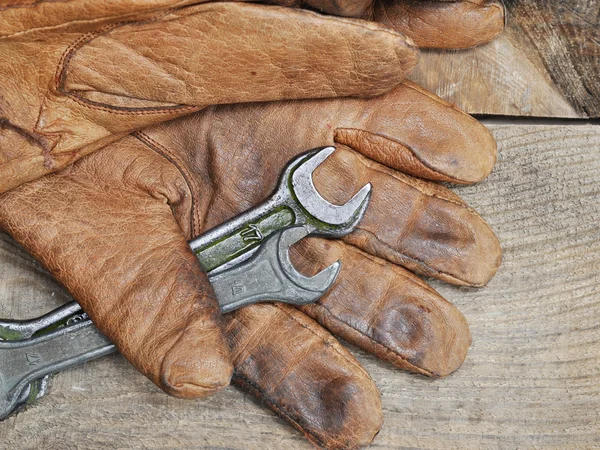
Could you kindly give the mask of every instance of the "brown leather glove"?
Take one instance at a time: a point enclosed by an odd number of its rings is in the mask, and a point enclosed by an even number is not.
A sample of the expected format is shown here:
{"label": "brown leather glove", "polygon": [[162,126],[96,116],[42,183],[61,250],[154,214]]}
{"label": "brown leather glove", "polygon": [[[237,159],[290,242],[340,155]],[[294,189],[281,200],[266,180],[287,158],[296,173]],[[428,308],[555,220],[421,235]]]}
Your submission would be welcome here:
{"label": "brown leather glove", "polygon": [[486,177],[496,161],[495,139],[476,120],[409,82],[378,98],[300,101],[216,107],[144,130],[104,148],[60,172],[14,189],[0,197],[0,223],[68,288],[98,326],[139,370],[168,392],[183,397],[197,396],[225,385],[229,375],[228,354],[211,352],[211,348],[224,348],[218,326],[219,317],[209,284],[185,241],[265,199],[274,188],[282,168],[294,155],[312,147],[334,144],[339,148],[315,173],[316,188],[330,201],[343,203],[366,182],[374,184],[371,202],[357,230],[342,240],[306,239],[295,248],[295,263],[309,274],[340,258],[343,268],[332,290],[316,304],[297,309],[281,304],[254,305],[224,316],[225,329],[232,351],[235,382],[255,395],[317,445],[330,448],[352,448],[368,444],[382,425],[380,394],[366,371],[325,329],[405,370],[440,378],[460,367],[471,341],[465,317],[412,272],[462,285],[483,286],[494,274],[502,258],[498,240],[483,220],[448,188],[422,179],[470,184]]}
{"label": "brown leather glove", "polygon": [[87,0],[74,2],[52,2],[12,3],[0,9],[0,76],[3,81],[0,93],[0,192],[65,166],[82,156],[134,130],[215,104],[353,95],[370,96],[379,94],[398,84],[416,63],[416,50],[402,35],[374,23],[323,16],[303,10],[245,3],[210,3],[170,1],[146,2],[127,0],[104,2]]}
{"label": "brown leather glove", "polygon": [[0,80],[0,193],[63,167],[132,131],[216,104],[287,99],[378,95],[396,86],[416,63],[416,52],[411,41],[391,29],[405,32],[423,46],[467,47],[488,41],[503,29],[503,9],[497,1],[473,0],[450,2],[399,0],[355,0],[340,2],[333,0],[272,0],[268,2],[311,8],[327,13],[374,20],[392,27],[386,28],[377,23],[323,16],[303,10],[241,3],[206,3],[190,0],[36,1],[8,0],[0,9]]}

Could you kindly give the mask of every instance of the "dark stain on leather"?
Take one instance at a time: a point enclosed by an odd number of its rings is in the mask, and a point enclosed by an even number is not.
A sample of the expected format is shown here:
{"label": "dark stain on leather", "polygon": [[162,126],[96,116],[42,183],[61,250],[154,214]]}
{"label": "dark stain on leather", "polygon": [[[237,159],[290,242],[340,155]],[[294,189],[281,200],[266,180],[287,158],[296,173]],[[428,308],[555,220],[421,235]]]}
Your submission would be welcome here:
{"label": "dark stain on leather", "polygon": [[387,309],[386,313],[377,315],[377,320],[371,327],[374,340],[383,344],[388,348],[401,355],[412,364],[419,367],[423,366],[420,362],[423,358],[430,344],[431,324],[427,317],[428,313],[421,305],[408,304],[397,303],[395,307]]}

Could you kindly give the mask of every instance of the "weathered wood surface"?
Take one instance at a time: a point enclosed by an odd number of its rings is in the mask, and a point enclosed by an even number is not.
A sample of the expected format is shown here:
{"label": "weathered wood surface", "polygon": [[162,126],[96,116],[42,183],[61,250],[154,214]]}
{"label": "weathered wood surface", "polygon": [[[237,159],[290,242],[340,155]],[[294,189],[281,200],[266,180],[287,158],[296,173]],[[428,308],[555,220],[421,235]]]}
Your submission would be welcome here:
{"label": "weathered wood surface", "polygon": [[[358,351],[359,358],[375,378],[383,396],[385,423],[372,448],[474,449],[489,448],[600,449],[600,126],[491,126],[500,144],[499,164],[488,180],[477,186],[458,188],[458,192],[490,222],[504,245],[504,262],[498,274],[485,289],[456,288],[438,283],[433,284],[463,311],[470,323],[474,341],[465,365],[448,379],[435,381],[403,373]],[[239,449],[311,448],[302,436],[242,392],[232,388],[205,401],[182,401],[163,395],[117,354],[55,376],[50,394],[30,409],[0,424],[0,448],[216,448]],[[0,238],[0,317],[30,317],[32,311],[48,310],[67,299],[60,287],[5,235]]]}
{"label": "weathered wood surface", "polygon": [[508,18],[508,28],[502,36],[492,43],[472,50],[455,52],[425,51],[422,56],[421,63],[411,78],[471,113],[517,115],[522,116],[598,118],[600,114],[600,0],[545,0],[507,0]]}

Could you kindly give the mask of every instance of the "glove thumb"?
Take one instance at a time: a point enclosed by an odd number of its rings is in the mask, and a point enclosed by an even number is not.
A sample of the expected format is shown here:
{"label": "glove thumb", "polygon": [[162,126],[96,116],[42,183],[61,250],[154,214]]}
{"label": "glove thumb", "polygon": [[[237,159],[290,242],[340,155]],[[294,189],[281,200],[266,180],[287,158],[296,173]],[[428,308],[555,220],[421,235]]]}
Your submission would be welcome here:
{"label": "glove thumb", "polygon": [[93,154],[67,169],[12,190],[0,197],[0,226],[6,230],[63,283],[99,328],[134,366],[163,390],[172,395],[187,398],[203,397],[228,385],[232,372],[228,345],[220,326],[221,316],[213,291],[173,214],[174,202],[186,203],[185,185],[181,185],[171,166],[151,151],[144,153],[130,145],[132,138],[127,138],[116,145]]}

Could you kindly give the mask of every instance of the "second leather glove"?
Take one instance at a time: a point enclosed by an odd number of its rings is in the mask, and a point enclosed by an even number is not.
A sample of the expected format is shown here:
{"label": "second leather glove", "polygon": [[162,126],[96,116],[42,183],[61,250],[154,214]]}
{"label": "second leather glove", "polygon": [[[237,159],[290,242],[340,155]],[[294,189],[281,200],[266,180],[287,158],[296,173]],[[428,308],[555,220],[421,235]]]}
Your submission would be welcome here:
{"label": "second leather glove", "polygon": [[417,63],[413,41],[420,47],[462,48],[486,43],[504,28],[504,9],[498,0],[425,1],[405,0],[275,0],[270,3],[314,9],[324,13],[369,20],[350,20],[289,8],[225,2],[207,3],[194,0],[116,0],[110,1],[81,0],[68,2],[41,1],[29,2],[11,1],[0,7],[0,99],[0,193],[61,168],[129,132],[215,104],[288,99],[378,95],[396,86]]}
{"label": "second leather glove", "polygon": [[58,169],[134,130],[199,110],[209,105],[287,99],[377,95],[398,84],[416,63],[416,50],[403,35],[373,22],[344,19],[297,9],[242,3],[203,3],[168,0],[153,2],[123,0],[109,1],[82,0],[69,2],[12,2],[0,7],[0,147],[0,193]]}

